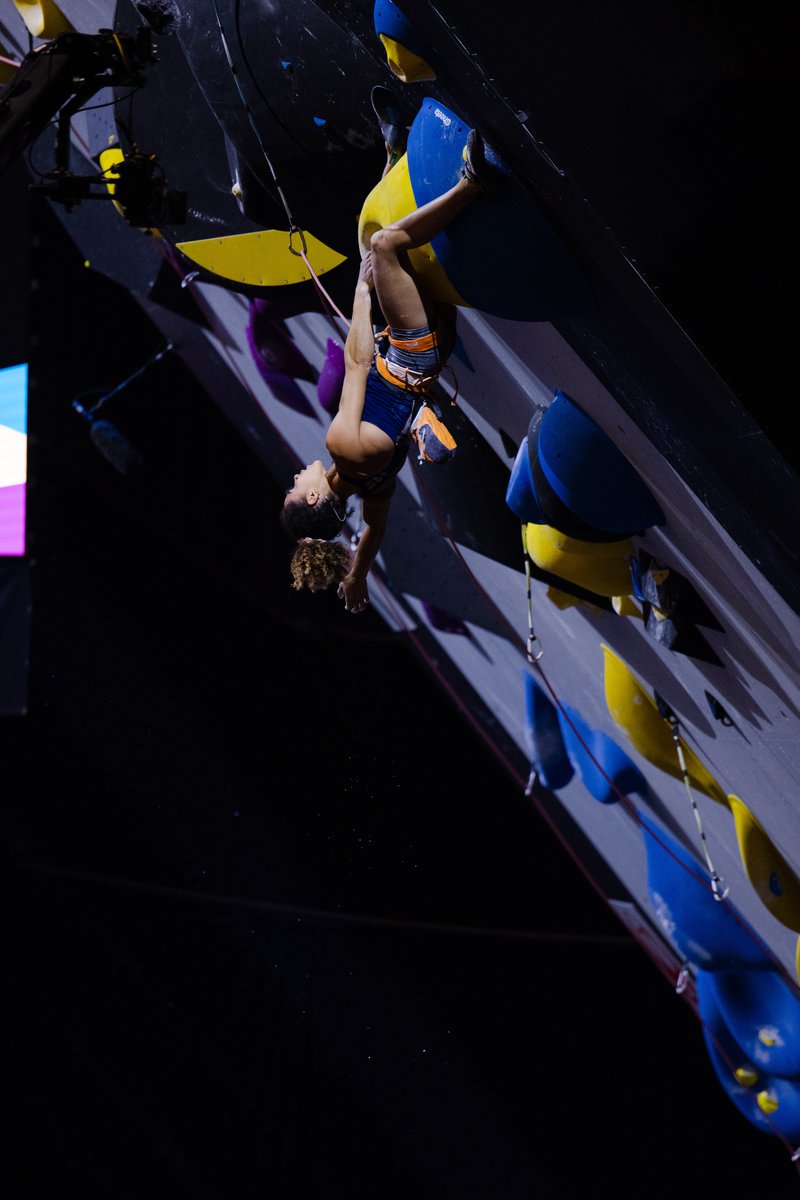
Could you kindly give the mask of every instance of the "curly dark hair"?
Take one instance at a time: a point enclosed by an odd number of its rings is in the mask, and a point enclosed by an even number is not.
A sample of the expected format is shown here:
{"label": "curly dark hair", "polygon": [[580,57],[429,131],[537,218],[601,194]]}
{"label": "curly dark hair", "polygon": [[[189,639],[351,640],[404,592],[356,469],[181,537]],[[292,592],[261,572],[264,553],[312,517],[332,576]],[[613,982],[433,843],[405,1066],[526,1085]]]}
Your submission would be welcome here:
{"label": "curly dark hair", "polygon": [[299,541],[290,561],[290,568],[293,590],[300,590],[305,588],[313,592],[326,589],[335,583],[341,582],[350,571],[352,563],[352,556],[348,547],[341,542],[307,538]]}
{"label": "curly dark hair", "polygon": [[304,537],[327,539],[335,539],[341,531],[342,524],[349,511],[345,513],[345,517],[340,516],[331,496],[313,505],[302,499],[284,505],[280,513],[280,522],[285,533],[294,540]]}

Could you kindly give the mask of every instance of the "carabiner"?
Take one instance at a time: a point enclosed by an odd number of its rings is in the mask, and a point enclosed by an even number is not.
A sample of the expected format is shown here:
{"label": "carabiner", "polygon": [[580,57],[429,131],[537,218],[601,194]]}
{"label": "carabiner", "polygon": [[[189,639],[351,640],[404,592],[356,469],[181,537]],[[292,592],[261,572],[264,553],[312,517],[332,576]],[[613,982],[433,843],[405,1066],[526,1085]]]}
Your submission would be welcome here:
{"label": "carabiner", "polygon": [[532,652],[532,643],[540,641],[535,634],[530,634],[527,640],[527,656],[530,662],[534,663],[539,661],[543,655],[543,648],[540,647],[538,653],[534,655]]}
{"label": "carabiner", "polygon": [[[289,230],[289,251],[296,256],[303,257],[307,254],[307,247],[303,230],[299,227],[292,225]],[[295,249],[293,245],[293,238],[295,234],[299,234],[302,250]]]}

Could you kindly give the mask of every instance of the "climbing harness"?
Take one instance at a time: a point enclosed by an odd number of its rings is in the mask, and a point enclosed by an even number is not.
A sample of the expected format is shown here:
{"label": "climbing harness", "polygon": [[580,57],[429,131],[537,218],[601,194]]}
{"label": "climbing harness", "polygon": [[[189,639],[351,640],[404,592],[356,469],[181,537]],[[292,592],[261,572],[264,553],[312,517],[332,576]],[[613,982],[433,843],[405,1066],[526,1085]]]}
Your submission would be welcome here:
{"label": "climbing harness", "polygon": [[443,363],[430,373],[421,372],[405,366],[388,357],[388,350],[384,352],[387,342],[400,349],[421,352],[438,349],[440,345],[440,336],[437,329],[420,338],[406,339],[395,339],[391,333],[391,327],[387,326],[374,334],[376,348],[375,355],[375,365],[380,375],[393,386],[400,386],[416,394],[422,394],[430,390],[439,380],[441,372],[446,369],[450,371],[454,384],[454,391],[450,399],[450,405],[455,407],[459,388],[457,376],[451,365],[447,362]]}
{"label": "climbing harness", "polygon": [[375,366],[381,376],[395,387],[399,386],[418,395],[430,390],[439,378],[440,366],[428,374],[403,365],[390,358],[387,342],[398,349],[421,354],[439,349],[439,336],[436,329],[419,337],[392,337],[390,325],[374,334],[375,346]]}
{"label": "climbing harness", "polygon": [[376,350],[375,364],[379,374],[388,382],[395,386],[401,386],[406,390],[419,394],[427,392],[438,379],[439,372],[428,375],[403,366],[388,358]]}

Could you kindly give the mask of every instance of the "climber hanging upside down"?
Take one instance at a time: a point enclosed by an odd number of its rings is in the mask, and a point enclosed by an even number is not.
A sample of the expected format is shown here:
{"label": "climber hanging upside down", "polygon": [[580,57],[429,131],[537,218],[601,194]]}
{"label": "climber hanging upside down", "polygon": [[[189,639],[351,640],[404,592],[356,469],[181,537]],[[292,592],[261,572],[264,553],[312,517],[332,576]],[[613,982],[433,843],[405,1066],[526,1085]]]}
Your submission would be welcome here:
{"label": "climber hanging upside down", "polygon": [[[353,302],[352,319],[345,345],[345,376],[338,410],[328,429],[325,445],[332,460],[328,466],[318,459],[296,474],[284,502],[280,520],[287,534],[298,541],[290,565],[294,589],[317,591],[338,583],[338,593],[348,611],[359,614],[369,601],[367,577],[381,545],[397,476],[408,454],[416,401],[435,383],[455,344],[456,308],[432,300],[408,259],[408,251],[426,245],[478,197],[490,190],[491,168],[487,165],[481,136],[473,129],[468,136],[459,181],[448,191],[413,212],[375,232],[361,249],[362,261]],[[349,512],[347,502],[352,496],[362,499],[362,530],[355,553],[337,539]],[[372,288],[386,324],[385,334],[376,341],[372,320]],[[387,166],[396,153],[387,140]]]}

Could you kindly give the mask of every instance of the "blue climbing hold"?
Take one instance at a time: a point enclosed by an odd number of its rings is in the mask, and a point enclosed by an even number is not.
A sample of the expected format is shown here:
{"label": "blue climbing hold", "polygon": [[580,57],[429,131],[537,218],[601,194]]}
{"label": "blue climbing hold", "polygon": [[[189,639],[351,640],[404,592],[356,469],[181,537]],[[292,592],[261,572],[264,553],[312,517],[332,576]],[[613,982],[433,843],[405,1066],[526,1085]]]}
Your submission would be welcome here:
{"label": "blue climbing hold", "polygon": [[[541,471],[544,483],[566,510],[588,526],[616,537],[629,536],[633,532],[665,524],[665,517],[658,503],[627,459],[603,430],[573,400],[558,389],[553,400],[539,420],[535,438],[527,437],[532,476],[536,483],[540,502],[545,503],[538,485],[537,472]],[[556,522],[555,527],[570,533]]]}
{"label": "blue climbing hold", "polygon": [[645,777],[623,749],[601,730],[597,730],[588,725],[574,709],[565,704],[559,718],[565,748],[575,771],[594,799],[603,804],[614,804],[620,797],[635,794],[645,798],[649,790]]}
{"label": "blue climbing hold", "polygon": [[506,504],[515,513],[522,523],[549,524],[538,502],[532,477],[528,452],[528,440],[527,435],[520,444],[510,476],[506,494]]}
{"label": "blue climbing hold", "polygon": [[704,984],[741,1051],[753,1064],[771,1075],[786,1078],[800,1078],[800,1000],[794,987],[785,981],[778,969],[758,970],[743,967],[709,972]]}
{"label": "blue climbing hold", "polygon": [[542,786],[550,790],[557,790],[569,783],[573,776],[574,770],[564,745],[557,709],[527,671],[522,671],[525,693],[526,731],[532,765]]}
{"label": "blue climbing hold", "polygon": [[[699,970],[695,980],[699,1014],[703,1027],[703,1034],[710,1061],[721,1086],[739,1111],[757,1128],[774,1136],[782,1135],[795,1145],[800,1141],[800,1086],[794,1081],[771,1075],[762,1064],[755,1063],[734,1037],[721,1012],[717,999],[714,974]],[[770,1102],[763,1110],[758,1097],[767,1097]]]}
{"label": "blue climbing hold", "polygon": [[376,33],[382,40],[392,72],[407,82],[414,82],[422,78],[435,78],[436,56],[430,44],[419,33],[393,0],[376,0],[373,10],[373,22]]}
{"label": "blue climbing hold", "polygon": [[[530,192],[517,180],[489,145],[485,146],[486,160],[496,172],[496,189],[467,208],[430,242],[437,260],[454,289],[468,305],[497,316],[529,321],[548,320],[585,314],[596,309],[595,299],[573,256],[556,233]],[[425,98],[410,129],[407,144],[409,177],[418,208],[438,197],[458,182],[470,124],[437,100]]]}
{"label": "blue climbing hold", "polygon": [[666,934],[673,940],[687,961],[705,970],[714,971],[746,966],[763,974],[774,965],[756,934],[727,901],[717,901],[711,890],[709,872],[663,829],[640,812],[639,817],[646,847],[648,892],[656,918]]}

